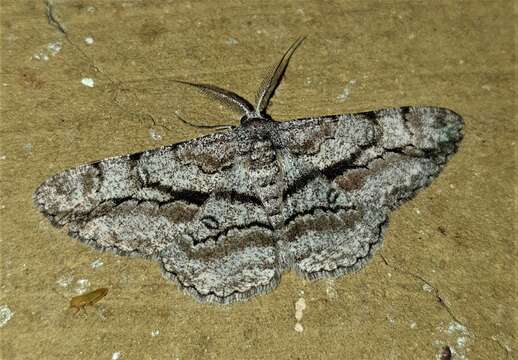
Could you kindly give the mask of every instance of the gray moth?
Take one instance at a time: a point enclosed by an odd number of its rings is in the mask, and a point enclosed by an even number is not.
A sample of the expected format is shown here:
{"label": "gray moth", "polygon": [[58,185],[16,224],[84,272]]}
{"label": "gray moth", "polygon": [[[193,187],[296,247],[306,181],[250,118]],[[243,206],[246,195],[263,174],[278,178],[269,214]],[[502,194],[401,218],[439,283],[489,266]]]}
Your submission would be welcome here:
{"label": "gray moth", "polygon": [[39,186],[33,195],[34,205],[57,227],[66,227],[70,235],[95,248],[130,256],[141,256],[158,261],[165,276],[178,284],[180,288],[202,302],[229,303],[273,291],[285,270],[294,269],[298,275],[310,280],[338,276],[358,270],[367,264],[382,243],[390,212],[434,179],[457,149],[463,135],[463,119],[453,111],[437,107],[412,107],[390,108],[360,113],[312,117],[280,122],[272,119],[266,112],[268,104],[282,78],[292,54],[302,41],[301,37],[285,53],[263,82],[258,92],[255,106],[235,93],[209,84],[187,83],[236,110],[242,115],[240,125],[213,134],[139,153],[114,157],[79,166],[52,176]]}

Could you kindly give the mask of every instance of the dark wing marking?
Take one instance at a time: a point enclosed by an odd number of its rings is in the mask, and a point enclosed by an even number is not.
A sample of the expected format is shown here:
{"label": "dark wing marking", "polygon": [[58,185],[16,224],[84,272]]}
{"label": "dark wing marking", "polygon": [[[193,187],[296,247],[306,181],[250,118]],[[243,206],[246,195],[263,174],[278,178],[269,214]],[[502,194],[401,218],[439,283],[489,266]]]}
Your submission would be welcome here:
{"label": "dark wing marking", "polygon": [[458,143],[462,137],[463,119],[451,110],[433,107],[404,107],[353,114],[336,115],[295,120],[282,123],[278,126],[280,141],[294,154],[331,177],[340,175],[341,171],[368,166],[369,161],[376,159],[389,152],[404,154],[411,156],[431,158],[442,163],[455,151]]}
{"label": "dark wing marking", "polygon": [[371,257],[375,249],[380,247],[390,211],[415,194],[420,189],[428,185],[439,173],[448,157],[455,151],[462,136],[462,119],[452,111],[438,108],[401,108],[365,113],[296,120],[281,124],[280,129],[282,142],[296,159],[290,162],[303,164],[302,168],[314,169],[289,184],[284,203],[285,224],[281,238],[280,255],[288,267],[293,266],[299,274],[310,279],[339,275],[360,269]]}
{"label": "dark wing marking", "polygon": [[148,201],[161,202],[177,198],[198,204],[200,200],[221,186],[222,179],[230,172],[239,147],[234,140],[234,131],[206,136],[189,141],[166,146],[144,152],[110,158],[70,169],[51,177],[38,187],[33,196],[35,205],[56,225],[63,225],[76,217],[81,217],[109,201],[119,199],[131,199],[139,201]]}
{"label": "dark wing marking", "polygon": [[204,205],[192,220],[186,223],[183,233],[173,241],[159,255],[163,273],[180,285],[182,289],[202,302],[228,303],[238,300],[244,300],[255,295],[271,291],[277,284],[279,277],[277,255],[272,228],[263,207],[247,198],[214,194]]}

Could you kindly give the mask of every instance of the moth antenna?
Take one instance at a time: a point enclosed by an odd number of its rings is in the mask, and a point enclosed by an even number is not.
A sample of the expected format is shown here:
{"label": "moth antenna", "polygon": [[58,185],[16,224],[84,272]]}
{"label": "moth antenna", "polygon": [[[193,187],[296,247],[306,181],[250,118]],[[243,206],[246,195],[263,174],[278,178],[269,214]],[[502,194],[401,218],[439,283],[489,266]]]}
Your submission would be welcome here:
{"label": "moth antenna", "polygon": [[179,120],[188,125],[193,127],[207,129],[216,129],[216,131],[233,129],[237,126],[224,124],[225,125],[201,125],[195,124],[186,120],[180,116],[179,112],[175,112],[175,114]]}
{"label": "moth antenna", "polygon": [[283,55],[279,63],[269,71],[266,77],[263,81],[257,93],[257,102],[256,110],[257,114],[263,114],[267,107],[271,98],[283,77],[291,57],[297,48],[298,48],[305,38],[305,35],[297,39],[287,50]]}
{"label": "moth antenna", "polygon": [[208,84],[194,83],[184,81],[174,80],[176,82],[192,86],[196,88],[213,99],[217,100],[224,105],[237,112],[242,116],[251,117],[254,113],[254,109],[252,105],[247,100],[235,93],[225,89],[212,85]]}

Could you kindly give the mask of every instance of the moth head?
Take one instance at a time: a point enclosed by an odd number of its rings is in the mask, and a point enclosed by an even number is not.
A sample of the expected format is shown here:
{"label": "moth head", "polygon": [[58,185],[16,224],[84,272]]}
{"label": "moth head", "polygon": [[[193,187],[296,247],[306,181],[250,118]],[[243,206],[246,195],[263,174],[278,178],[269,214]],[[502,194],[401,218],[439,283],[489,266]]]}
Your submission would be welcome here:
{"label": "moth head", "polygon": [[274,121],[271,117],[271,116],[265,113],[261,114],[255,114],[255,113],[250,116],[245,115],[241,118],[240,122],[242,126],[252,126],[255,124],[267,122]]}

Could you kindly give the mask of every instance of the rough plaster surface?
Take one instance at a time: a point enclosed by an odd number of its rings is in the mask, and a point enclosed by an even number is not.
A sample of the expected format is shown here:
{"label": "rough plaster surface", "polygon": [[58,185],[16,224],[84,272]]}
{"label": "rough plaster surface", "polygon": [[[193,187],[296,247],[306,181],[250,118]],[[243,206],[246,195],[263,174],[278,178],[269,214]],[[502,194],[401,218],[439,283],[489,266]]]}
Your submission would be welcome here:
{"label": "rough plaster surface", "polygon": [[[509,359],[516,353],[515,314],[515,194],[516,118],[514,110],[512,2],[419,3],[390,1],[344,2],[324,5],[319,2],[261,3],[165,2],[55,2],[56,15],[66,33],[49,24],[44,3],[10,1],[2,3],[1,166],[1,302],[13,315],[0,330],[2,358],[111,358],[129,359],[258,358],[316,359],[320,358],[395,359],[436,358],[448,345],[454,355],[470,359]],[[257,80],[277,58],[276,50],[301,34],[310,35],[288,69],[287,76],[271,104],[270,114],[279,119],[352,112],[413,104],[441,105],[463,115],[467,127],[461,149],[434,183],[394,213],[380,255],[359,274],[329,282],[305,283],[289,272],[273,294],[229,307],[197,304],[161,279],[155,263],[100,254],[56,231],[32,207],[31,191],[44,179],[68,167],[117,154],[122,155],[203,135],[199,131],[178,122],[172,114],[179,109],[194,122],[226,124],[231,118],[193,92],[172,83],[170,79],[198,80],[242,90],[248,98],[256,90]],[[108,287],[109,294],[84,314],[74,316],[67,308],[78,280],[88,280],[91,288]],[[306,305],[302,332],[294,330],[293,308],[303,292]],[[337,99],[352,79],[356,80],[344,101]],[[152,127],[163,135],[158,142],[148,136]],[[104,265],[94,270],[89,264],[100,257]],[[94,88],[81,84],[83,78],[93,79]],[[83,43],[86,36],[96,39],[92,45]]]}

